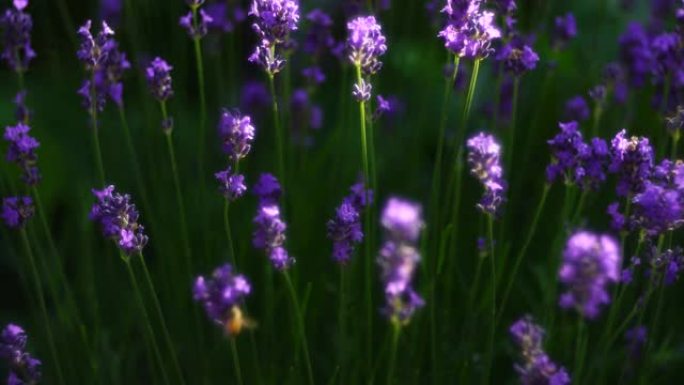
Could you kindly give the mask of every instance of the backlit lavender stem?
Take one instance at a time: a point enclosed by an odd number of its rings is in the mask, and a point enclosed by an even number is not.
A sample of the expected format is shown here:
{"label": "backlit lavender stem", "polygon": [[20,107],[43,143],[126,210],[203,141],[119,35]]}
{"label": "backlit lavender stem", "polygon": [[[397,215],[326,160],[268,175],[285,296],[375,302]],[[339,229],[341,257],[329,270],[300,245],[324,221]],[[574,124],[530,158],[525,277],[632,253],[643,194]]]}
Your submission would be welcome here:
{"label": "backlit lavender stem", "polygon": [[233,358],[234,369],[236,374],[237,384],[239,385],[243,385],[241,369],[238,352],[236,344],[236,338],[231,336],[229,339],[231,351]]}
{"label": "backlit lavender stem", "polygon": [[294,287],[290,278],[288,270],[283,270],[282,273],[288,289],[295,312],[298,334],[299,332],[300,341],[304,353],[307,373],[308,381],[310,385],[315,385],[314,381],[310,357],[303,316],[297,295]]}
{"label": "backlit lavender stem", "polygon": [[491,304],[490,325],[488,345],[488,355],[485,373],[485,383],[488,385],[492,370],[494,353],[494,341],[496,325],[496,284],[497,280],[496,277],[494,228],[494,214],[487,214],[487,228],[488,238],[489,254],[491,274],[490,280],[491,284]]}
{"label": "backlit lavender stem", "polygon": [[25,227],[21,227],[20,232],[23,245],[28,258],[35,289],[41,311],[43,317],[43,321],[47,336],[49,348],[54,362],[57,381],[60,385],[65,385],[62,369],[59,361],[51,325],[52,324],[49,318],[40,277],[38,271]]}
{"label": "backlit lavender stem", "polygon": [[126,143],[134,170],[135,177],[144,207],[149,214],[150,205],[147,197],[147,193],[141,173],[137,153],[134,146],[128,122],[123,104],[118,106],[120,123],[123,130]]}
{"label": "backlit lavender stem", "polygon": [[[200,118],[199,127],[198,150],[198,167],[201,180],[203,181],[204,169],[204,150],[206,146],[206,118],[207,114],[204,69],[201,42],[202,34],[195,34],[193,37],[193,42],[196,65],[200,104]],[[198,13],[199,5],[191,5],[192,17],[192,22],[195,30],[199,30],[201,27]],[[204,187],[204,182],[199,184]]]}
{"label": "backlit lavender stem", "polygon": [[91,100],[90,113],[93,137],[93,143],[100,185],[105,185],[105,174],[102,157],[99,135],[98,122],[98,111],[97,102],[98,98],[96,89],[95,70],[93,69],[91,73],[90,102]]}
{"label": "backlit lavender stem", "polygon": [[515,145],[515,137],[517,117],[519,90],[520,76],[515,76],[513,83],[513,88],[512,103],[511,112],[510,125],[508,129],[508,144],[505,164],[507,165],[511,173],[515,169],[512,167],[513,157],[513,152]]}
{"label": "backlit lavender stem", "polygon": [[392,385],[394,382],[394,372],[396,361],[396,356],[398,348],[398,344],[401,332],[402,325],[398,322],[391,322],[392,332],[391,330],[392,335],[390,355],[388,365],[387,385]]}
{"label": "backlit lavender stem", "polygon": [[[283,186],[286,186],[285,173],[284,144],[284,137],[280,123],[279,108],[275,86],[275,78],[274,74],[268,73],[268,79],[270,95],[271,95],[272,105],[273,122],[275,131],[275,136],[277,155],[277,162],[278,178],[281,182]],[[283,208],[285,208],[285,204]]]}

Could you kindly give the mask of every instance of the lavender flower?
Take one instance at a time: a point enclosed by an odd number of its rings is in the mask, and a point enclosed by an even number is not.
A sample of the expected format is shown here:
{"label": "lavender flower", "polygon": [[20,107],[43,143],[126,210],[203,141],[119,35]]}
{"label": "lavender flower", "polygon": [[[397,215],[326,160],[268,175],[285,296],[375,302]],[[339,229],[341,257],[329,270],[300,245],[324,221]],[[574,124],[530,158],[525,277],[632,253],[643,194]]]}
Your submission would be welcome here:
{"label": "lavender flower", "polygon": [[618,282],[620,276],[621,252],[617,243],[612,237],[605,235],[599,235],[585,231],[581,231],[572,235],[568,240],[563,255],[563,263],[559,272],[559,281],[566,286],[566,291],[561,295],[559,304],[563,309],[574,308],[585,318],[592,319],[597,318],[601,305],[610,303],[610,298],[607,289],[608,284]]}
{"label": "lavender flower", "polygon": [[15,324],[7,324],[0,335],[0,358],[4,359],[9,370],[9,375],[7,381],[8,385],[38,384],[42,376],[41,369],[42,363],[27,352],[27,336],[23,328]]}
{"label": "lavender flower", "polygon": [[504,70],[515,76],[520,76],[524,73],[532,70],[536,67],[539,57],[535,51],[521,39],[517,38],[514,38],[503,46],[496,56],[496,59],[502,61]]}
{"label": "lavender flower", "polygon": [[7,126],[3,137],[8,143],[8,148],[6,158],[9,162],[12,162],[18,165],[22,171],[22,179],[28,186],[34,186],[40,181],[41,177],[37,164],[37,155],[35,151],[41,144],[29,134],[30,127],[22,123],[19,123],[15,126]]}
{"label": "lavender flower", "polygon": [[289,256],[287,251],[284,247],[286,236],[285,232],[287,227],[286,223],[281,219],[280,208],[277,201],[281,194],[280,185],[273,175],[265,173],[261,175],[260,179],[254,187],[254,192],[259,199],[259,205],[257,209],[257,213],[253,221],[256,226],[253,236],[253,244],[257,249],[261,249],[265,251],[274,267],[278,270],[285,270],[294,263],[294,259]]}
{"label": "lavender flower", "polygon": [[628,25],[626,30],[621,36],[619,40],[620,50],[620,59],[627,72],[627,76],[630,84],[635,87],[640,87],[644,85],[648,76],[651,74],[653,62],[653,56],[650,45],[650,40],[644,28],[638,22],[633,22]]}
{"label": "lavender flower", "polygon": [[231,167],[229,167],[225,170],[215,173],[215,177],[219,184],[219,191],[224,197],[230,201],[234,201],[246,193],[246,187],[244,181],[244,176],[240,174],[234,173]]}
{"label": "lavender flower", "polygon": [[15,116],[17,121],[22,122],[26,124],[30,121],[31,116],[31,112],[26,104],[26,100],[27,92],[26,90],[20,90],[16,95],[14,99],[15,109]]}
{"label": "lavender flower", "polygon": [[496,215],[501,205],[505,199],[506,184],[503,178],[503,171],[500,161],[501,149],[499,144],[495,140],[493,136],[480,133],[467,141],[468,155],[468,162],[471,168],[471,174],[474,176],[482,183],[485,190],[483,196],[477,206],[482,212],[492,215]]}
{"label": "lavender flower", "polygon": [[310,28],[307,33],[303,45],[303,51],[309,55],[320,56],[326,51],[332,51],[337,44],[332,34],[333,19],[326,13],[319,9],[314,9],[305,16],[307,20],[310,24]]}
{"label": "lavender flower", "polygon": [[520,350],[520,355],[522,359],[522,364],[516,364],[514,367],[520,378],[521,384],[528,385],[546,384],[553,385],[565,385],[570,384],[570,378],[565,368],[554,363],[544,351],[542,346],[545,332],[543,328],[535,323],[531,316],[527,315],[514,323],[509,330],[513,340]]}
{"label": "lavender flower", "polygon": [[[192,11],[190,11],[179,19],[179,25],[185,29],[191,39],[198,40],[205,36],[208,32],[209,25],[214,21],[210,14],[203,9]],[[190,5],[190,7],[195,9],[199,7],[201,3]]]}
{"label": "lavender flower", "polygon": [[28,196],[15,196],[13,197],[8,197],[3,199],[2,212],[0,215],[8,227],[13,229],[22,228],[26,223],[34,214],[35,211],[32,198]]}
{"label": "lavender flower", "polygon": [[245,298],[251,293],[251,285],[245,276],[236,273],[231,265],[227,263],[216,268],[210,277],[206,278],[203,275],[196,278],[193,288],[193,296],[194,300],[201,303],[205,309],[208,317],[215,323],[224,327],[230,331],[230,324]]}
{"label": "lavender flower", "polygon": [[172,79],[170,74],[173,68],[163,59],[157,56],[148,66],[145,71],[147,83],[151,93],[155,99],[156,99],[160,102],[164,102],[173,96]]}
{"label": "lavender flower", "polygon": [[258,64],[271,76],[279,72],[286,63],[281,51],[287,45],[290,32],[296,30],[299,19],[299,6],[297,1],[293,0],[253,0],[248,14],[256,19],[252,26],[260,41],[255,50],[249,58],[250,62]]}
{"label": "lavender flower", "polygon": [[352,93],[355,99],[359,102],[366,102],[370,100],[372,91],[372,85],[364,80],[365,79],[361,79],[355,84],[354,84]]}
{"label": "lavender flower", "polygon": [[457,56],[474,59],[484,59],[493,51],[491,44],[492,40],[497,39],[501,37],[501,33],[497,27],[493,24],[494,18],[494,13],[481,10],[481,0],[447,0],[447,4],[441,11],[447,15],[447,24],[438,34],[444,41],[445,48],[451,51]]}
{"label": "lavender flower", "polygon": [[567,14],[556,17],[554,21],[553,40],[553,45],[557,49],[565,45],[577,35],[577,29],[575,17],[572,13],[567,13]]}
{"label": "lavender flower", "polygon": [[383,311],[394,323],[407,324],[416,310],[424,305],[424,301],[412,287],[413,276],[420,260],[420,255],[416,245],[421,231],[424,225],[422,218],[422,209],[419,204],[397,198],[390,198],[382,212],[381,223],[385,233],[385,241],[376,260],[381,268],[381,277],[384,286],[386,301]]}
{"label": "lavender flower", "polygon": [[209,3],[205,8],[206,13],[213,19],[208,24],[209,30],[215,30],[220,32],[227,33],[234,31],[237,26],[246,19],[247,13],[239,1],[230,0],[226,2]]}
{"label": "lavender flower", "polygon": [[255,133],[255,128],[252,124],[250,116],[245,115],[241,115],[239,111],[230,111],[224,108],[220,118],[218,128],[219,134],[223,143],[223,152],[233,161],[238,161],[247,156],[251,148]]}
{"label": "lavender flower", "polygon": [[580,95],[576,95],[567,101],[565,105],[565,110],[564,115],[567,121],[585,121],[589,119],[590,113],[589,107],[585,99]]}
{"label": "lavender flower", "polygon": [[93,194],[97,200],[92,207],[89,215],[90,219],[100,224],[104,236],[113,240],[122,251],[127,255],[132,255],[136,253],[141,253],[147,243],[148,238],[145,234],[143,226],[138,223],[139,215],[137,208],[131,201],[131,197],[127,194],[121,194],[115,191],[115,187],[111,185],[101,190],[92,190]]}
{"label": "lavender flower", "polygon": [[622,129],[611,142],[611,162],[609,167],[609,171],[618,175],[617,192],[619,196],[635,195],[644,190],[645,183],[652,171],[653,167],[654,152],[647,138],[641,137],[634,137],[628,138],[626,135],[626,130]]}
{"label": "lavender flower", "polygon": [[361,217],[362,211],[367,205],[372,198],[372,194],[371,190],[366,190],[363,182],[359,182],[350,188],[351,194],[344,198],[343,202],[336,210],[335,218],[330,219],[327,223],[327,232],[328,236],[333,242],[333,251],[332,256],[335,261],[343,265],[348,263],[354,251],[356,244],[360,244],[364,236],[361,221]]}
{"label": "lavender flower", "polygon": [[348,36],[346,41],[349,61],[354,65],[360,68],[365,75],[372,75],[378,72],[382,68],[382,63],[379,59],[387,50],[386,39],[382,32],[382,28],[373,15],[365,17],[361,16],[355,18],[347,23],[347,28]]}
{"label": "lavender flower", "polygon": [[28,68],[30,61],[37,56],[31,46],[32,19],[30,15],[23,10],[28,6],[28,0],[13,0],[13,8],[8,8],[0,17],[0,31],[3,32],[1,40],[3,48],[0,58],[6,61],[10,69],[18,73],[25,72]]}
{"label": "lavender flower", "polygon": [[646,327],[642,325],[629,329],[625,333],[625,338],[630,358],[635,361],[638,360],[641,355],[642,351],[645,346],[648,336],[648,331]]}
{"label": "lavender flower", "polygon": [[684,222],[684,210],[681,193],[680,191],[648,181],[644,185],[643,191],[633,197],[634,208],[634,213],[632,218],[634,225],[646,231],[647,234],[654,236],[667,231],[671,231],[681,226]]}

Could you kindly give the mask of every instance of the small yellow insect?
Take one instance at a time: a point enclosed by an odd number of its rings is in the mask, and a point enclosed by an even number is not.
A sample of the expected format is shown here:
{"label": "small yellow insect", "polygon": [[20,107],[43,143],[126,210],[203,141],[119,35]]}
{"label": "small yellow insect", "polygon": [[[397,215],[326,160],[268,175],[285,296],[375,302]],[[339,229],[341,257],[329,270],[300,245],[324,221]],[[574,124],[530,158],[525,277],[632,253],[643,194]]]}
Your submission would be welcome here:
{"label": "small yellow insect", "polygon": [[226,332],[231,336],[235,336],[239,334],[243,329],[255,329],[257,326],[257,322],[250,318],[244,315],[241,309],[237,306],[233,306],[231,309],[231,315],[229,319],[225,325]]}

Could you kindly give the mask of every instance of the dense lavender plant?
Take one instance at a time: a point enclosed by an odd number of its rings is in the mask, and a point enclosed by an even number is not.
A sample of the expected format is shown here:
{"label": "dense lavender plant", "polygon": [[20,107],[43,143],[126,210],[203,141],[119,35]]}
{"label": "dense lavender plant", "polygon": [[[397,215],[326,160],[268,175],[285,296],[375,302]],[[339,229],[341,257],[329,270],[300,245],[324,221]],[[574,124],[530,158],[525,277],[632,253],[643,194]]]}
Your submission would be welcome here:
{"label": "dense lavender plant", "polygon": [[327,235],[333,242],[333,246],[332,259],[341,264],[345,265],[350,261],[356,244],[360,244],[364,237],[361,221],[361,213],[372,200],[372,191],[366,189],[363,182],[358,182],[350,188],[351,192],[336,209],[335,217],[331,219],[327,222]]}
{"label": "dense lavender plant", "polygon": [[148,237],[145,234],[143,226],[138,223],[139,215],[137,208],[131,201],[131,197],[127,194],[122,194],[116,191],[114,186],[110,185],[101,190],[92,190],[93,195],[96,197],[96,202],[92,207],[90,213],[90,219],[98,223],[101,227],[102,232],[105,237],[113,240],[120,249],[128,256],[141,253],[148,241]]}
{"label": "dense lavender plant", "polygon": [[483,10],[481,0],[447,0],[446,6],[441,11],[447,15],[447,24],[438,34],[444,41],[444,46],[458,57],[474,59],[482,59],[487,57],[493,50],[491,47],[492,40],[497,39],[501,37],[501,32],[494,24],[494,15],[492,12]]}
{"label": "dense lavender plant", "polygon": [[568,240],[563,255],[563,263],[559,271],[559,280],[566,287],[566,291],[561,295],[559,303],[563,309],[575,308],[584,318],[593,319],[598,316],[602,305],[610,303],[610,298],[606,287],[611,283],[619,282],[622,255],[618,244],[612,237],[584,231],[575,232]]}
{"label": "dense lavender plant", "polygon": [[377,261],[381,269],[381,279],[383,283],[386,303],[383,312],[392,322],[401,325],[408,323],[416,310],[424,305],[424,301],[411,285],[417,266],[421,259],[417,244],[424,223],[422,217],[422,209],[419,204],[398,198],[389,198],[382,212],[381,221],[385,236],[385,240],[379,254]]}
{"label": "dense lavender plant", "polygon": [[477,206],[482,212],[492,215],[496,215],[505,199],[506,183],[503,177],[503,171],[500,160],[501,152],[500,146],[492,136],[484,133],[480,133],[467,141],[468,155],[468,162],[471,168],[471,174],[477,178],[482,184],[484,188],[484,193],[480,201]]}
{"label": "dense lavender plant", "polygon": [[509,331],[514,342],[520,350],[521,363],[513,365],[519,376],[521,384],[526,385],[539,385],[543,384],[554,385],[566,385],[571,383],[570,377],[565,368],[554,363],[546,353],[543,348],[543,341],[545,332],[543,328],[535,323],[531,316],[524,316],[513,324],[510,328]]}
{"label": "dense lavender plant", "polygon": [[619,196],[633,196],[644,190],[645,184],[653,170],[654,158],[654,153],[648,139],[644,137],[627,137],[626,130],[622,129],[611,141],[611,162],[609,166],[609,172],[617,174],[618,178],[616,191]]}
{"label": "dense lavender plant", "polygon": [[27,350],[27,342],[28,338],[23,328],[15,324],[7,324],[0,335],[0,356],[5,362],[10,371],[7,380],[8,385],[37,385],[41,380],[42,375],[41,370],[42,365],[41,361],[32,356]]}
{"label": "dense lavender plant", "polygon": [[32,198],[28,196],[16,196],[14,197],[9,197],[3,198],[1,216],[7,226],[14,229],[19,228],[23,228],[28,220],[34,215],[35,210]]}
{"label": "dense lavender plant", "polygon": [[231,335],[239,334],[241,327],[241,320],[236,318],[241,316],[241,312],[240,308],[245,299],[251,292],[251,285],[245,276],[235,272],[233,267],[229,264],[225,264],[216,268],[210,277],[206,278],[203,275],[196,278],[193,288],[193,296],[194,300],[202,304],[208,316],[212,321],[221,326]]}
{"label": "dense lavender plant", "polygon": [[286,60],[282,50],[287,48],[289,34],[296,29],[299,21],[299,6],[297,1],[293,0],[253,0],[250,7],[249,14],[256,20],[251,26],[259,38],[259,42],[254,51],[249,57],[249,61],[257,64],[263,68],[270,77],[281,71],[284,65]]}
{"label": "dense lavender plant", "polygon": [[6,156],[7,161],[17,164],[20,168],[22,172],[22,179],[28,186],[34,186],[40,181],[41,177],[37,164],[37,158],[36,150],[41,144],[29,134],[30,128],[27,124],[19,123],[15,126],[6,126],[3,137],[8,143],[7,155]]}
{"label": "dense lavender plant", "polygon": [[33,25],[32,19],[30,15],[24,11],[30,1],[26,0],[13,0],[13,8],[8,8],[0,16],[0,30],[2,33],[1,43],[3,48],[0,57],[6,62],[10,69],[21,75],[23,72],[27,71],[31,60],[37,55],[31,46],[31,33]]}
{"label": "dense lavender plant", "polygon": [[257,213],[253,220],[256,227],[253,234],[253,243],[254,247],[264,250],[275,268],[279,270],[285,270],[294,263],[294,259],[289,256],[287,251],[284,247],[286,236],[285,232],[287,227],[286,223],[282,220],[280,208],[278,203],[281,193],[280,185],[275,177],[267,173],[263,173],[260,177],[253,189],[254,194],[259,198],[259,204],[257,209]]}

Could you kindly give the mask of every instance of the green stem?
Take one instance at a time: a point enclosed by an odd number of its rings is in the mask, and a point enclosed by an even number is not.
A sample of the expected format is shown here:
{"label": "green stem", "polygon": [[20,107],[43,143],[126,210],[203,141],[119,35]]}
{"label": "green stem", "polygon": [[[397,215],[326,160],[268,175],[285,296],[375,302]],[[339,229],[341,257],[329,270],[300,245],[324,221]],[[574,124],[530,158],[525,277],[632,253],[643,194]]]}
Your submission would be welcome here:
{"label": "green stem", "polygon": [[678,129],[673,135],[672,142],[670,158],[673,162],[676,160],[678,143],[680,138],[680,132]]}
{"label": "green stem", "polygon": [[232,233],[229,218],[229,213],[230,201],[226,197],[224,204],[223,221],[224,219],[224,227],[228,243],[229,251],[232,264],[237,267],[237,259],[235,255],[233,239],[232,238]]}
{"label": "green stem", "polygon": [[597,136],[598,134],[598,129],[602,114],[603,110],[601,102],[597,102],[594,110],[593,117],[592,131],[592,136]]}
{"label": "green stem", "polygon": [[34,282],[34,288],[38,297],[39,305],[43,319],[44,325],[48,339],[48,343],[55,367],[57,382],[62,385],[66,384],[65,383],[62,370],[58,356],[52,330],[51,325],[52,323],[49,318],[40,277],[38,271],[25,227],[20,230],[22,240],[29,262]]}
{"label": "green stem", "polygon": [[341,266],[339,272],[339,300],[338,317],[339,339],[338,341],[339,345],[339,350],[338,365],[343,377],[345,372],[345,353],[344,344],[346,340],[346,330],[345,326],[346,322],[346,301],[345,294],[346,290],[345,279],[345,266]]}
{"label": "green stem", "polygon": [[295,312],[298,331],[305,358],[308,380],[310,385],[315,384],[313,374],[307,340],[306,336],[303,316],[301,310],[295,289],[287,271],[283,271],[282,273],[292,301]]}
{"label": "green stem", "polygon": [[513,169],[512,165],[513,159],[513,155],[515,144],[515,139],[517,116],[518,102],[519,88],[520,78],[516,76],[514,80],[513,89],[512,102],[512,106],[510,124],[508,132],[508,142],[507,155],[506,164],[512,172]]}
{"label": "green stem", "polygon": [[275,136],[277,155],[277,162],[278,178],[283,186],[285,186],[285,170],[284,147],[284,138],[279,117],[279,109],[275,87],[274,75],[268,73],[269,87],[272,103],[273,122],[275,130]]}
{"label": "green stem", "polygon": [[504,292],[499,310],[499,315],[497,318],[497,325],[502,318],[513,284],[515,283],[519,269],[526,254],[528,248],[535,234],[539,219],[543,210],[551,187],[549,184],[545,184],[539,204],[537,205],[530,229],[523,245],[516,257],[511,274],[511,277]]}
{"label": "green stem", "polygon": [[135,177],[144,205],[148,212],[148,215],[151,215],[149,202],[147,198],[147,194],[140,168],[136,150],[135,149],[127,120],[124,106],[122,104],[119,108],[119,117],[123,130],[126,143],[134,170]]}
{"label": "green stem", "polygon": [[101,186],[105,186],[105,175],[100,144],[99,137],[98,118],[96,86],[94,70],[91,76],[90,100],[91,102],[90,113],[93,137],[93,143],[100,184]]}
{"label": "green stem", "polygon": [[[197,71],[197,78],[199,91],[200,105],[200,118],[199,127],[198,150],[198,166],[200,174],[199,177],[203,182],[204,174],[204,157],[206,138],[206,120],[207,112],[204,71],[201,43],[201,39],[196,36],[193,40]],[[197,7],[192,7],[193,17],[193,21],[196,27],[198,22]]]}
{"label": "green stem", "polygon": [[241,370],[239,356],[236,344],[235,337],[229,337],[230,342],[230,346],[233,358],[233,363],[236,377],[237,385],[243,385],[242,375]]}
{"label": "green stem", "polygon": [[578,324],[576,340],[575,351],[575,358],[573,376],[576,383],[581,384],[581,379],[582,371],[583,367],[584,357],[586,353],[586,341],[587,337],[586,324],[582,315],[578,315]]}
{"label": "green stem", "polygon": [[[478,76],[480,63],[481,59],[476,59],[474,62],[470,80],[469,85],[466,101],[463,113],[461,125],[461,134],[465,134],[466,129],[466,125],[468,121],[476,87]],[[459,138],[463,138],[463,135],[460,135]],[[456,143],[460,146],[460,141]]]}
{"label": "green stem", "polygon": [[388,366],[387,385],[393,384],[394,372],[396,360],[396,356],[401,329],[401,325],[398,321],[392,320],[392,343],[390,352],[390,356]]}
{"label": "green stem", "polygon": [[129,278],[133,287],[138,305],[142,313],[145,325],[145,330],[160,369],[165,383],[170,384],[166,367],[156,340],[147,309],[146,309],[140,289],[130,263],[130,257],[120,251],[120,256],[124,263],[125,263]]}
{"label": "green stem", "polygon": [[173,346],[164,315],[162,311],[160,303],[157,296],[157,292],[146,264],[145,259],[141,252],[139,256],[145,277],[153,302],[156,312],[160,322],[167,347],[172,358],[174,369],[181,384],[186,384],[178,361],[177,355]]}
{"label": "green stem", "polygon": [[488,215],[487,224],[490,253],[489,257],[490,261],[491,275],[491,322],[489,334],[487,366],[485,372],[485,380],[484,384],[489,384],[493,365],[494,351],[494,342],[496,323],[496,280],[495,257],[495,243],[493,227],[494,227],[494,219],[493,215]]}

